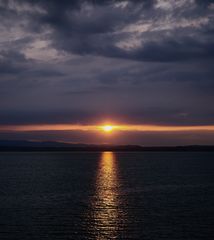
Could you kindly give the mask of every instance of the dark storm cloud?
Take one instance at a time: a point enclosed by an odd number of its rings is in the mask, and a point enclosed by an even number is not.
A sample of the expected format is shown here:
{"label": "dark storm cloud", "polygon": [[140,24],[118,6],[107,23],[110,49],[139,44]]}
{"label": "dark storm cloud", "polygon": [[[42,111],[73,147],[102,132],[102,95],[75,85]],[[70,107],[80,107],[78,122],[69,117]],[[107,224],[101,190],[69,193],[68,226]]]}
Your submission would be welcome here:
{"label": "dark storm cloud", "polygon": [[[178,61],[199,58],[209,58],[213,56],[214,46],[212,37],[206,38],[202,34],[198,33],[198,29],[211,26],[212,12],[213,10],[212,1],[196,1],[197,5],[191,8],[191,1],[182,1],[184,6],[180,9],[178,4],[172,0],[170,4],[161,6],[161,1],[95,1],[91,0],[83,1],[51,1],[47,0],[43,1],[33,1],[18,0],[14,2],[25,10],[21,11],[26,18],[26,25],[28,30],[32,31],[36,30],[43,31],[45,27],[50,28],[51,32],[50,37],[54,48],[81,55],[89,54],[101,56],[130,59],[141,61]],[[137,35],[136,31],[124,29],[127,25],[131,25],[130,28],[137,26],[142,28],[140,33],[138,46],[127,49],[118,45],[121,41],[125,44],[132,44],[129,38]],[[154,32],[153,29],[158,22],[164,20],[165,16],[170,10],[174,17],[170,17],[168,22],[163,22],[163,24],[172,25],[172,29],[162,30],[160,25]],[[173,28],[176,20],[186,17],[186,28],[188,27],[188,36],[185,32],[183,23],[176,27],[180,34],[174,34]],[[150,23],[150,28],[144,31],[142,23]],[[34,9],[39,8],[35,11],[29,13],[23,6]],[[5,0],[5,11],[8,11],[9,5]],[[16,16],[20,17],[20,12],[11,17],[15,20]],[[151,35],[150,39],[145,38],[145,33]],[[200,26],[201,17],[204,23]],[[171,3],[174,9],[169,9]],[[206,6],[206,10],[202,8],[201,5]],[[9,11],[15,11],[16,7]],[[184,8],[189,6],[190,10]]]}
{"label": "dark storm cloud", "polygon": [[14,111],[13,113],[5,111],[0,113],[0,124],[12,124],[10,125],[19,124],[37,124],[38,122],[44,124],[53,123],[70,123],[68,122],[77,123],[83,123],[88,124],[91,122],[95,122],[95,120],[98,114],[94,112],[95,113],[84,111],[85,112],[77,111],[70,112],[66,111],[59,110],[54,112],[48,111],[50,112],[42,111]]}
{"label": "dark storm cloud", "polygon": [[[212,38],[208,39],[197,33],[197,28],[193,26],[195,25],[201,16],[205,19],[212,10],[207,9],[213,1],[197,1],[198,5],[195,5],[194,9],[186,10],[177,9],[175,0],[174,2],[175,7],[171,11],[180,18],[190,13],[193,17],[192,25],[189,26],[189,36],[178,34],[169,36],[169,30],[156,30],[156,33],[149,33],[152,35],[150,41],[144,41],[144,31],[140,38],[139,47],[127,50],[122,47],[118,47],[117,43],[122,40],[126,43],[126,38],[136,34],[128,31],[123,32],[117,31],[130,24],[134,24],[138,25],[140,20],[146,22],[151,21],[158,22],[157,16],[163,20],[165,15],[169,9],[154,8],[155,1],[131,1],[123,7],[115,7],[115,5],[125,3],[122,1],[31,1],[20,1],[21,3],[40,7],[42,11],[28,16],[29,20],[29,29],[42,29],[46,26],[51,28],[52,32],[51,36],[52,42],[54,47],[69,52],[82,55],[89,54],[109,57],[124,58],[142,61],[178,61],[196,58],[210,58],[213,54],[214,48]],[[191,1],[186,1],[187,8]],[[209,21],[205,25],[206,27],[210,26]],[[184,31],[181,23],[180,31]],[[206,6],[206,9],[202,9],[201,5]],[[172,24],[177,19],[171,19]],[[189,16],[186,20],[192,20]],[[153,25],[149,26],[152,30]],[[195,37],[194,30],[197,35]]]}
{"label": "dark storm cloud", "polygon": [[214,3],[214,1],[212,0],[196,0],[196,3],[200,5],[208,7],[206,6],[208,6],[212,3]]}
{"label": "dark storm cloud", "polygon": [[200,58],[198,59],[207,58],[213,58],[214,50],[214,44],[211,42],[207,42],[206,44],[199,42],[196,40],[192,38],[188,38],[178,39],[168,38],[170,39],[166,39],[162,42],[157,43],[155,42],[150,42],[145,45],[141,50],[137,51],[137,49],[134,55],[135,56],[137,60],[148,61],[177,61],[195,59]]}
{"label": "dark storm cloud", "polygon": [[4,51],[4,50],[0,52],[0,74],[7,74],[5,73],[12,74],[16,74],[24,70],[23,64],[25,61],[25,63],[27,62],[25,57],[24,54],[18,52],[10,51]]}

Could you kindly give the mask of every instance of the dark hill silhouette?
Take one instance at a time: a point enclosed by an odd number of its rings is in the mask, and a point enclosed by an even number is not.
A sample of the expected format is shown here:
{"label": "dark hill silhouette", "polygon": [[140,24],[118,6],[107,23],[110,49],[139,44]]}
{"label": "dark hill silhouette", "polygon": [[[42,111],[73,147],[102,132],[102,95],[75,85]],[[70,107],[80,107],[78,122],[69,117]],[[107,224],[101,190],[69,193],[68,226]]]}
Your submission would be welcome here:
{"label": "dark hill silhouette", "polygon": [[131,145],[114,145],[102,144],[98,145],[94,144],[83,144],[79,143],[77,144],[60,142],[48,141],[41,142],[37,141],[28,141],[24,140],[16,141],[4,140],[0,140],[0,152],[13,151],[214,151],[214,146],[199,145],[177,146],[149,146]]}

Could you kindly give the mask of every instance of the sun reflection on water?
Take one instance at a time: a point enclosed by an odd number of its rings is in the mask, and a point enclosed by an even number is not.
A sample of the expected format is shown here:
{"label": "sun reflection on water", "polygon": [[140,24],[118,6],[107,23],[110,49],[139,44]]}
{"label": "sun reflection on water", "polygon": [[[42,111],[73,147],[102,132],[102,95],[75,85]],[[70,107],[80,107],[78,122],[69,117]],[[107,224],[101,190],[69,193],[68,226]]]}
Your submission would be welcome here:
{"label": "sun reflection on water", "polygon": [[99,163],[96,181],[96,190],[95,197],[93,203],[93,224],[92,228],[97,240],[111,239],[115,239],[117,237],[119,225],[120,215],[118,194],[119,182],[118,184],[117,166],[115,157],[113,152],[103,152]]}

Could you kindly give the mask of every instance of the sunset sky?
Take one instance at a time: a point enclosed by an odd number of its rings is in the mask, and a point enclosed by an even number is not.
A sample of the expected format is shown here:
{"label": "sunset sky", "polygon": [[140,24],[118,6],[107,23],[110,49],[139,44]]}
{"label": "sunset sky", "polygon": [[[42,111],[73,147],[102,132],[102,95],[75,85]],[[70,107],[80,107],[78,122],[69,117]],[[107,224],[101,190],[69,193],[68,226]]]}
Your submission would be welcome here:
{"label": "sunset sky", "polygon": [[129,1],[95,0],[0,0],[0,140],[46,140],[89,143],[164,145],[209,144],[214,144],[214,0],[135,0]]}

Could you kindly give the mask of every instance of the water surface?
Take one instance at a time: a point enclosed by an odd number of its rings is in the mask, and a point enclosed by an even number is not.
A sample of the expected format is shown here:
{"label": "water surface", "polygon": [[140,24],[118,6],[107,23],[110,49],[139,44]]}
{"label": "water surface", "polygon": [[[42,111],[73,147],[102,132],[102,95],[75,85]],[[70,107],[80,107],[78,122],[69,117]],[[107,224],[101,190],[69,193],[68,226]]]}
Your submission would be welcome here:
{"label": "water surface", "polygon": [[100,153],[86,152],[46,153],[0,153],[0,239],[22,240],[29,239],[48,239],[52,240],[59,239],[149,239],[153,240],[160,239],[186,239],[190,240],[197,239],[214,239],[213,225],[214,221],[214,153],[168,152],[132,152],[128,153],[124,152],[118,153],[106,152]]}

